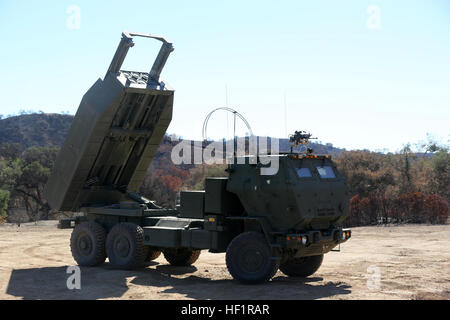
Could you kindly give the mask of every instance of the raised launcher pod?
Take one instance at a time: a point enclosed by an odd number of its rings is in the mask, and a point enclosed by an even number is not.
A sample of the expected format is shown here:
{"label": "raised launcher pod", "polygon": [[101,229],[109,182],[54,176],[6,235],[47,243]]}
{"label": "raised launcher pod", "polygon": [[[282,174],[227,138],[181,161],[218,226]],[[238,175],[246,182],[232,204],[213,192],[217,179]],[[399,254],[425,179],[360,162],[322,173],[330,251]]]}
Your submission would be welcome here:
{"label": "raised launcher pod", "polygon": [[[169,55],[174,49],[171,43],[164,38],[148,34],[123,32],[121,40],[104,79],[98,79],[83,97],[65,141],[58,155],[51,175],[44,191],[47,199],[52,208],[65,211],[75,211],[82,206],[119,203],[128,199],[126,191],[137,191],[172,118],[173,99],[174,91],[166,84],[158,79]],[[150,72],[140,72],[120,70],[129,48],[135,45],[132,40],[135,36],[151,38],[161,41],[162,45]]]}

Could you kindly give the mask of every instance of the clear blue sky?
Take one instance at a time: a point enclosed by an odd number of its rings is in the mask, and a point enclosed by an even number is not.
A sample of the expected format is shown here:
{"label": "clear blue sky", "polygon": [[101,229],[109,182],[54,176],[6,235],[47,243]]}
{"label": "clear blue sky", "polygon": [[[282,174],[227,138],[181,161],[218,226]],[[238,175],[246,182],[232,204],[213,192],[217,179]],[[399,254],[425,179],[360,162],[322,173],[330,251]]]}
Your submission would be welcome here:
{"label": "clear blue sky", "polygon": [[[406,143],[425,139],[428,132],[447,144],[450,131],[450,1],[391,1],[349,1],[77,1],[0,1],[0,28],[2,32],[0,63],[2,74],[0,78],[1,97],[0,115],[16,114],[21,110],[41,110],[48,113],[64,111],[75,112],[83,94],[99,77],[103,77],[113,55],[123,30],[161,34],[173,42],[175,47],[161,77],[176,90],[173,120],[168,131],[189,139],[200,139],[203,119],[212,108],[228,105],[242,113],[250,123],[255,134],[280,137],[299,129],[310,131],[322,141],[332,143],[337,147],[399,150]],[[150,69],[159,44],[146,39],[137,39],[125,64],[126,68],[144,72]],[[210,122],[208,136],[216,138],[232,134],[231,116],[219,112]],[[79,29],[73,29],[73,12],[67,9],[74,4],[80,11]],[[285,126],[284,96],[286,97],[287,121]],[[245,129],[238,126],[238,133],[244,134]]]}

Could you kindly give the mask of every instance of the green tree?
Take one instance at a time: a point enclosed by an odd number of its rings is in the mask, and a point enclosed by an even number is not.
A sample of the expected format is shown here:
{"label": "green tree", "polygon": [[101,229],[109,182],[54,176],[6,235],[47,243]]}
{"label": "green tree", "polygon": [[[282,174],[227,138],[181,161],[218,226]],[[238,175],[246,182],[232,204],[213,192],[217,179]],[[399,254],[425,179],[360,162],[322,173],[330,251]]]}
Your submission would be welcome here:
{"label": "green tree", "polygon": [[10,193],[8,190],[4,190],[0,189],[0,220],[6,218],[7,214],[6,209],[8,208],[8,204]]}
{"label": "green tree", "polygon": [[430,182],[430,188],[432,192],[442,195],[448,201],[450,197],[450,155],[447,149],[442,148],[432,156],[431,161],[431,165],[433,172],[433,176]]}
{"label": "green tree", "polygon": [[[24,205],[31,220],[36,221],[40,219],[48,219],[48,213],[51,209],[43,196],[43,189],[51,172],[58,150],[56,147],[30,147],[24,151],[21,157],[21,175],[18,177],[14,186],[13,192],[22,198]],[[42,216],[38,215],[42,212]]]}
{"label": "green tree", "polygon": [[18,179],[22,174],[21,163],[20,159],[0,160],[0,188],[11,192],[14,188]]}
{"label": "green tree", "polygon": [[[15,203],[19,203],[26,208],[29,219],[36,221],[40,218],[47,219],[50,208],[43,196],[43,189],[47,181],[49,176],[58,151],[58,147],[31,147],[20,153],[18,145],[1,144],[0,149],[0,189],[8,191],[8,197],[10,201],[15,201]],[[43,213],[41,217],[38,214]]]}

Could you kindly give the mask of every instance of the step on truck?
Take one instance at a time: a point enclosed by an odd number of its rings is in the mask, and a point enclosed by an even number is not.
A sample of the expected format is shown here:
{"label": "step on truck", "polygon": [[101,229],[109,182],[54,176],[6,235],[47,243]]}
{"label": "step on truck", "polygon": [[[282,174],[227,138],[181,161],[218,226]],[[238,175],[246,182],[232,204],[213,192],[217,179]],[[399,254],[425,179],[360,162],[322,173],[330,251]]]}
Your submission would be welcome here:
{"label": "step on truck", "polygon": [[[232,277],[243,283],[258,283],[270,280],[278,270],[290,277],[308,277],[318,270],[326,253],[334,249],[351,237],[351,230],[340,227],[349,211],[349,197],[344,177],[339,173],[330,156],[291,152],[271,156],[278,157],[279,169],[275,175],[264,175],[260,172],[265,166],[258,155],[246,155],[229,165],[223,178],[206,178],[204,191],[181,191],[180,203],[175,209],[163,208],[138,193],[139,188],[172,118],[174,90],[159,77],[170,53],[175,49],[165,38],[148,34],[123,32],[121,40],[104,79],[98,79],[83,97],[45,188],[45,194],[51,208],[79,213],[75,218],[60,220],[59,228],[73,228],[69,245],[74,259],[80,266],[99,266],[108,259],[112,266],[123,269],[139,268],[163,254],[166,261],[175,266],[190,266],[197,260],[202,249],[214,253],[226,253],[226,265]],[[133,37],[151,38],[163,42],[150,72],[120,70],[129,49],[134,46]]]}

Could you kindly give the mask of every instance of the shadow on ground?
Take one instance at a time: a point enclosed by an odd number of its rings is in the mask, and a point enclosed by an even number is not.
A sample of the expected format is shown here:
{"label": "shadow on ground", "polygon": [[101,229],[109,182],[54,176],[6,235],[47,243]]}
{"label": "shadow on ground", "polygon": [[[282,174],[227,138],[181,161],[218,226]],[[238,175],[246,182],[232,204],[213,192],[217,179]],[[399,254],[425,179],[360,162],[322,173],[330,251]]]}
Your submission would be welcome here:
{"label": "shadow on ground", "polygon": [[[204,275],[198,277],[196,267],[176,267],[168,265],[160,265],[152,261],[145,269],[127,271],[114,269],[107,263],[99,267],[81,267],[81,290],[68,290],[66,283],[70,274],[66,273],[67,266],[13,270],[5,293],[19,298],[30,299],[90,299],[121,298],[129,290],[129,283],[138,286],[159,288],[165,299],[170,299],[171,294],[177,294],[186,298],[197,299],[237,299],[241,300],[258,299],[283,299],[287,300],[304,299],[316,299],[349,294],[351,287],[341,282],[337,283],[331,282],[323,283],[323,277],[312,277],[304,279],[298,279],[281,276],[276,276],[271,282],[258,285],[243,285],[231,279],[212,280]],[[146,298],[145,292],[140,292],[139,297]],[[154,293],[147,298],[157,298]],[[155,269],[147,267],[156,265]],[[183,274],[186,277],[180,278]]]}

